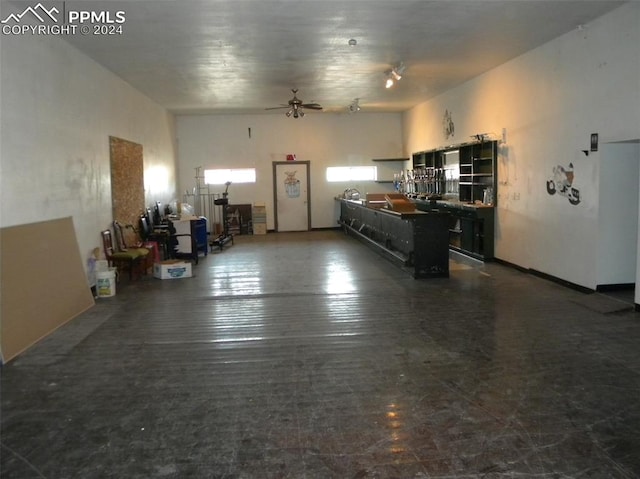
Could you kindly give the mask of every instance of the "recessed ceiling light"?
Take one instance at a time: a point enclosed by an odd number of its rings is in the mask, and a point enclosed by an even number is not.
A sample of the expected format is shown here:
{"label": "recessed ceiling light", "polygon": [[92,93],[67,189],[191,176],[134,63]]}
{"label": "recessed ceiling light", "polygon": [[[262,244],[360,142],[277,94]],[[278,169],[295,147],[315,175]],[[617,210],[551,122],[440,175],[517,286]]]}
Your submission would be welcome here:
{"label": "recessed ceiling light", "polygon": [[348,41],[348,45],[351,46],[356,46],[357,44],[357,40],[353,38],[352,38]]}

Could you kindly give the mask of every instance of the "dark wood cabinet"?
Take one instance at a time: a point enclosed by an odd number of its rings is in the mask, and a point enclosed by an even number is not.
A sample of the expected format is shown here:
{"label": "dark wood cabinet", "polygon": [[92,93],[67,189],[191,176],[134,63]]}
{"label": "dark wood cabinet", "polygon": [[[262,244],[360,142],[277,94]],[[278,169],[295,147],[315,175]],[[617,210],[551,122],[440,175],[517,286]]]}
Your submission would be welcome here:
{"label": "dark wood cabinet", "polygon": [[[450,213],[449,236],[450,248],[481,260],[493,259],[494,255],[494,233],[497,175],[497,140],[474,142],[433,150],[416,153],[412,155],[414,169],[419,177],[424,174],[427,179],[431,178],[430,170],[445,172],[445,185],[434,191],[427,182],[426,195],[421,195],[419,185],[417,195],[413,195],[417,208],[423,211],[440,210]],[[447,158],[452,152],[458,163],[448,163]],[[437,202],[427,200],[432,193],[436,193]]]}
{"label": "dark wood cabinet", "polygon": [[[498,141],[486,139],[480,134],[476,141],[413,153],[411,157],[412,171],[399,171],[399,190],[414,201],[418,210],[425,211],[441,211],[447,213],[449,248],[480,260],[494,259],[494,239],[495,209],[497,194],[497,159]],[[402,158],[373,159],[373,161],[406,161]]]}
{"label": "dark wood cabinet", "polygon": [[477,143],[462,145],[459,149],[459,157],[460,161],[459,170],[459,201],[473,203],[477,201],[485,201],[485,191],[492,199],[490,204],[495,204],[496,179],[497,141],[486,141]]}
{"label": "dark wood cabinet", "polygon": [[441,211],[449,213],[449,248],[480,260],[489,260],[494,258],[494,223],[495,209],[491,206],[464,204],[459,202],[439,201],[435,202],[415,199],[417,209],[423,211]]}
{"label": "dark wood cabinet", "polygon": [[339,199],[341,205],[340,222],[346,232],[361,240],[381,254],[404,267],[409,268],[415,278],[444,277],[449,276],[448,227],[449,215],[441,211],[427,211],[399,212],[378,208],[372,208],[364,205],[360,202],[343,199]]}

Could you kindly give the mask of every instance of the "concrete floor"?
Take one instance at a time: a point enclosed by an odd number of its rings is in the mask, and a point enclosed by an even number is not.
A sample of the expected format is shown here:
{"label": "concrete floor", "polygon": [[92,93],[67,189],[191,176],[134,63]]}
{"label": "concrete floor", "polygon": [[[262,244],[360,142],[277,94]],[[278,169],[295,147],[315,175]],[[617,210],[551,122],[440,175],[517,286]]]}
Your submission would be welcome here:
{"label": "concrete floor", "polygon": [[640,477],[640,316],[630,303],[598,294],[588,295],[502,265],[451,260],[451,278],[416,280],[357,241],[336,231],[237,237],[234,246],[200,260],[193,278],[161,281],[150,277],[119,283],[116,297],[99,299],[96,306],[2,368],[1,479],[122,478],[635,478]]}

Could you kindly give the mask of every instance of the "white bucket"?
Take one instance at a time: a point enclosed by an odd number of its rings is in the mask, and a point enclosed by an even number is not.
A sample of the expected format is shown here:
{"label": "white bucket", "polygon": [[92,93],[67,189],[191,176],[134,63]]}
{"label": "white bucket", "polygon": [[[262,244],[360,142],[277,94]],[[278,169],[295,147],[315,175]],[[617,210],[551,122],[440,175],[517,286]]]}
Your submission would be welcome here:
{"label": "white bucket", "polygon": [[105,272],[109,271],[108,261],[106,260],[96,260],[95,263],[95,271],[98,272]]}
{"label": "white bucket", "polygon": [[116,272],[115,268],[111,268],[106,271],[96,271],[96,291],[98,297],[113,297],[116,293]]}

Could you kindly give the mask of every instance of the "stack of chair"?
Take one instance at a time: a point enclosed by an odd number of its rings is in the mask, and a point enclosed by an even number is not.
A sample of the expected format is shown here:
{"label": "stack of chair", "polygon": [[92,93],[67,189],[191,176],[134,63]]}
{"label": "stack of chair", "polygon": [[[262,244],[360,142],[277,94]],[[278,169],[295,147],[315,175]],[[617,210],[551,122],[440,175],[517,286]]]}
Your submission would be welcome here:
{"label": "stack of chair", "polygon": [[105,230],[101,232],[105,257],[110,266],[118,267],[118,271],[123,269],[127,269],[129,273],[129,278],[132,279],[134,272],[142,273],[146,274],[149,250],[145,249],[130,249],[123,250],[115,248],[112,235],[110,230]]}
{"label": "stack of chair", "polygon": [[116,240],[118,244],[119,251],[124,252],[133,252],[138,254],[144,258],[144,273],[146,274],[147,270],[153,267],[156,252],[155,247],[151,244],[145,244],[140,237],[137,230],[134,226],[129,224],[125,225],[116,220],[113,224]]}

